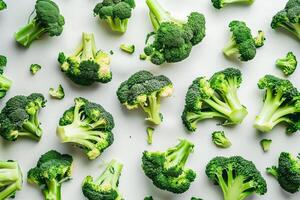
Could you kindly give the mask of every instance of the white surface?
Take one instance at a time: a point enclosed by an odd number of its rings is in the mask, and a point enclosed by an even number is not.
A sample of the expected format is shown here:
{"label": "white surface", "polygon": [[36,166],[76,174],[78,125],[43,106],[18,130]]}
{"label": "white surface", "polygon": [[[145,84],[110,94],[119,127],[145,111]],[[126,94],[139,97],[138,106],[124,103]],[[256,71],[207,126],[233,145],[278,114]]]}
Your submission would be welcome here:
{"label": "white surface", "polygon": [[[12,1],[7,0],[9,9],[0,13],[0,54],[7,55],[9,60],[6,75],[14,81],[12,88],[0,103],[1,107],[11,97],[18,94],[28,94],[32,92],[41,92],[48,97],[48,89],[62,83],[67,96],[61,101],[49,99],[46,108],[39,114],[44,132],[41,142],[37,143],[31,140],[21,139],[13,143],[0,140],[0,159],[10,159],[17,160],[20,164],[25,177],[29,168],[34,167],[40,155],[51,149],[55,149],[63,153],[70,153],[74,158],[74,169],[71,181],[63,183],[62,192],[64,200],[79,200],[84,198],[81,192],[81,182],[86,175],[96,176],[100,173],[99,167],[114,158],[124,163],[124,168],[120,181],[120,190],[126,200],[141,200],[147,195],[153,195],[155,200],[188,200],[193,196],[197,196],[207,200],[214,200],[221,199],[221,191],[208,180],[204,172],[207,162],[216,155],[241,155],[248,159],[253,161],[266,179],[268,184],[268,193],[263,196],[252,196],[252,199],[271,200],[300,199],[300,194],[290,195],[284,192],[275,180],[265,174],[265,168],[277,163],[278,156],[281,151],[289,151],[295,154],[299,151],[299,135],[287,136],[283,127],[276,127],[273,132],[264,136],[273,139],[273,144],[269,153],[263,153],[259,144],[260,139],[252,125],[255,116],[260,110],[262,103],[262,92],[258,90],[256,84],[259,78],[268,73],[282,77],[281,73],[274,65],[275,60],[292,50],[300,58],[298,41],[281,32],[274,31],[269,27],[272,15],[284,7],[286,1],[256,1],[251,7],[237,6],[228,7],[221,10],[214,9],[209,0],[161,0],[162,4],[176,16],[186,16],[192,11],[198,11],[204,13],[207,21],[207,35],[201,44],[194,48],[189,58],[180,63],[159,67],[140,61],[138,57],[143,48],[146,34],[153,30],[147,15],[148,10],[143,0],[137,0],[137,6],[129,23],[127,34],[122,36],[113,33],[93,15],[92,11],[98,0],[85,1],[79,0],[57,0],[66,21],[63,34],[59,37],[52,38],[46,37],[39,41],[35,41],[29,49],[23,49],[16,46],[13,35],[16,30],[25,24],[35,4],[35,0],[24,0]],[[187,88],[195,77],[204,75],[209,77],[215,72],[229,66],[239,66],[244,75],[244,80],[239,92],[240,100],[248,107],[249,113],[242,125],[231,128],[216,126],[217,121],[210,120],[199,123],[198,130],[193,134],[187,134],[182,124],[180,116],[184,105],[184,98]],[[80,150],[69,145],[61,144],[56,136],[55,131],[58,121],[64,110],[73,105],[73,98],[79,96],[85,97],[102,105],[113,114],[116,126],[113,131],[115,135],[115,142],[101,157],[90,162]],[[146,69],[158,74],[163,74],[167,76],[174,82],[175,92],[174,96],[163,101],[161,111],[164,116],[164,121],[156,130],[154,134],[154,143],[151,147],[146,144],[144,113],[135,111],[128,111],[120,105],[115,93],[120,83],[133,73],[142,69]],[[141,155],[144,150],[163,150],[177,143],[177,138],[187,138],[195,143],[195,151],[189,158],[187,165],[197,171],[197,179],[191,186],[190,190],[183,194],[176,195],[156,189],[144,174],[141,168]],[[112,62],[113,80],[109,83],[104,85],[96,84],[91,87],[80,87],[74,84],[61,73],[57,61],[58,52],[63,51],[67,53],[72,52],[80,41],[82,31],[94,33],[98,48],[108,51],[113,50]],[[255,59],[246,63],[241,63],[230,61],[224,58],[220,51],[229,38],[228,23],[234,19],[245,20],[254,33],[261,28],[266,32],[267,40],[265,46],[258,50]],[[224,129],[234,145],[230,149],[224,150],[216,148],[211,141],[211,131]],[[31,200],[42,199],[40,190],[35,186],[29,185],[24,177],[24,185],[23,190],[17,193],[16,200]],[[126,43],[134,43],[137,47],[136,53],[131,56],[119,51],[119,44]],[[33,77],[29,71],[30,63],[39,63],[44,67]],[[300,87],[300,80],[296,78],[300,73],[300,68],[289,78],[296,86]]]}

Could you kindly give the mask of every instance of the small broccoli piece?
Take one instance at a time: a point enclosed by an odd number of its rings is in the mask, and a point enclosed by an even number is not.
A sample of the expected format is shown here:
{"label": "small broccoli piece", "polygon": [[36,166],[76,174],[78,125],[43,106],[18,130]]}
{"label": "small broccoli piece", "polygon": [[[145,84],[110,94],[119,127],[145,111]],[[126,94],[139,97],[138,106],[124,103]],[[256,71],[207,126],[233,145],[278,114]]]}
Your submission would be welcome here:
{"label": "small broccoli piece", "polygon": [[141,60],[147,60],[147,55],[143,53],[142,54],[141,53],[139,57],[140,59]]}
{"label": "small broccoli piece", "polygon": [[147,130],[147,142],[149,145],[152,144],[153,138],[153,133],[155,129],[151,127],[147,127],[146,132]]}
{"label": "small broccoli piece", "polygon": [[228,43],[224,49],[223,50],[224,55],[228,57],[236,57],[236,56],[242,61],[248,61],[253,59],[254,58],[256,54],[256,50],[255,41],[252,36],[251,31],[247,26],[245,22],[241,21],[231,21],[229,25],[230,30],[232,34]]}
{"label": "small broccoli piece", "polygon": [[263,31],[259,30],[258,33],[258,34],[254,39],[256,49],[257,48],[259,48],[263,46],[265,41],[266,40],[265,35]]}
{"label": "small broccoli piece", "polygon": [[282,152],[279,157],[278,163],[278,167],[274,166],[270,168],[266,168],[268,173],[276,178],[282,188],[286,191],[290,193],[295,193],[299,191],[300,187],[300,178],[299,180],[300,174],[300,160],[299,155],[297,158],[292,155],[291,154],[286,152]]}
{"label": "small broccoli piece", "polygon": [[190,154],[193,150],[194,145],[190,142],[186,140],[180,140],[179,144],[166,150],[165,152],[154,152],[144,151],[142,158],[142,167],[146,176],[151,179],[154,185],[158,188],[174,193],[182,193],[188,190],[191,184],[196,178],[196,173],[191,169],[185,168],[185,164]]}
{"label": "small broccoli piece", "polygon": [[10,88],[12,84],[12,81],[7,78],[7,77],[2,74],[4,74],[4,70],[7,64],[7,58],[5,56],[1,55],[0,56],[0,99],[4,97],[5,96],[7,92]]}
{"label": "small broccoli piece", "polygon": [[205,18],[203,14],[196,12],[192,12],[188,17],[187,21],[178,20],[171,16],[171,14],[162,7],[157,0],[145,0],[148,6],[150,11],[150,17],[154,30],[155,31],[148,34],[146,40],[146,46],[144,49],[144,53],[153,64],[160,65],[166,62],[169,63],[179,62],[189,57],[192,47],[200,43],[205,36]]}
{"label": "small broccoli piece", "polygon": [[270,75],[266,75],[258,81],[258,88],[266,91],[263,101],[263,106],[260,112],[256,117],[254,125],[255,128],[262,132],[270,132],[276,125],[284,122],[287,126],[286,132],[289,134],[293,133],[300,129],[300,94],[298,91],[289,80],[281,79],[277,77]]}
{"label": "small broccoli piece", "polygon": [[99,16],[100,19],[105,21],[111,29],[113,31],[119,32],[121,33],[125,33],[127,29],[128,22],[132,14],[132,11],[135,7],[135,1],[133,0],[103,0],[102,2],[97,4],[94,9],[93,11],[95,16]]}
{"label": "small broccoli piece", "polygon": [[22,173],[20,168],[17,162],[8,160],[10,161],[0,161],[0,200],[4,200],[8,198],[14,198],[17,191],[21,190],[22,188],[22,181],[23,183]]}
{"label": "small broccoli piece", "polygon": [[75,83],[83,86],[87,86],[91,85],[96,82],[105,83],[109,82],[112,78],[112,74],[110,70],[110,58],[108,54],[100,50],[98,52],[96,49],[95,42],[93,34],[83,33],[82,36],[82,41],[79,48],[75,52],[73,55],[69,56],[63,53],[59,53],[58,60],[61,65],[61,69],[67,76],[69,78]]}
{"label": "small broccoli piece", "polygon": [[0,11],[6,9],[7,7],[6,3],[2,0],[0,0]]}
{"label": "small broccoli piece", "polygon": [[264,152],[265,152],[269,151],[272,141],[271,139],[262,139],[260,142],[262,148]]}
{"label": "small broccoli piece", "polygon": [[112,144],[114,140],[113,133],[111,132],[114,127],[114,121],[112,115],[108,112],[100,105],[89,101],[83,98],[75,98],[75,105],[64,112],[63,116],[60,118],[59,125],[57,128],[57,134],[60,139],[62,143],[71,143],[82,148],[85,152],[89,159],[94,159],[98,157],[102,152]]}
{"label": "small broccoli piece", "polygon": [[49,94],[52,98],[59,99],[63,99],[65,96],[64,90],[61,84],[60,83],[57,89],[51,88],[49,90]]}
{"label": "small broccoli piece", "polygon": [[257,169],[253,162],[247,160],[240,156],[234,156],[229,158],[225,157],[215,157],[207,164],[206,169],[206,174],[208,177],[214,184],[219,185],[222,190],[223,194],[224,200],[243,200],[252,195],[253,194],[264,195],[267,191],[267,185],[265,180]]}
{"label": "small broccoli piece", "polygon": [[48,200],[61,200],[61,187],[63,182],[70,180],[71,176],[73,159],[71,155],[65,154],[61,154],[55,150],[51,150],[41,156],[37,162],[37,166],[29,170],[27,174],[27,180],[29,183],[37,185],[42,191],[44,198]]}
{"label": "small broccoli piece", "polygon": [[222,148],[227,148],[231,146],[231,142],[230,141],[226,136],[224,132],[225,131],[216,131],[212,133],[212,140],[215,145]]}
{"label": "small broccoli piece", "polygon": [[42,68],[41,65],[37,64],[31,64],[30,67],[30,72],[34,75]]}
{"label": "small broccoli piece", "polygon": [[144,200],[154,200],[152,196],[147,196],[149,197],[145,197]]}
{"label": "small broccoli piece", "polygon": [[192,197],[191,200],[203,200],[203,199],[195,197]]}
{"label": "small broccoli piece", "polygon": [[286,56],[283,58],[277,59],[276,62],[276,66],[285,74],[283,75],[290,76],[292,74],[293,74],[297,67],[297,61],[296,56],[292,53],[294,52],[288,52]]}
{"label": "small broccoli piece", "polygon": [[107,166],[100,176],[100,177],[95,180],[94,181],[92,176],[87,176],[84,180],[82,186],[82,191],[85,197],[90,200],[100,200],[104,199],[111,200],[121,200],[123,199],[119,191],[118,187],[119,183],[119,179],[122,171],[123,165],[115,160],[112,160]]}
{"label": "small broccoli piece", "polygon": [[127,53],[132,54],[135,52],[135,45],[131,44],[121,44],[120,47],[121,50]]}
{"label": "small broccoli piece", "polygon": [[228,68],[224,70],[217,72],[208,80],[204,77],[200,77],[195,79],[192,84],[189,88],[186,95],[185,100],[185,106],[184,110],[182,114],[182,121],[186,128],[190,131],[196,131],[197,127],[197,122],[207,119],[214,118],[219,118],[224,120],[223,125],[236,124],[240,124],[248,113],[247,108],[240,103],[237,93],[238,88],[239,88],[242,81],[242,75],[239,69],[232,68]]}
{"label": "small broccoli piece", "polygon": [[45,107],[46,100],[42,94],[34,93],[28,96],[18,95],[8,100],[5,105],[0,114],[0,135],[5,139],[10,141],[14,141],[21,137],[28,137],[36,140],[40,139],[42,135],[42,131],[39,120],[38,115],[41,108]]}
{"label": "small broccoli piece", "polygon": [[65,23],[64,18],[60,13],[59,7],[58,7],[56,3],[50,0],[37,0],[35,6],[35,17],[29,21],[29,23],[20,29],[15,33],[15,40],[21,45],[25,47],[29,47],[33,41],[38,39],[45,34],[47,34],[51,37],[56,36],[62,35],[61,34],[63,30],[63,26]]}
{"label": "small broccoli piece", "polygon": [[213,5],[216,9],[220,9],[224,7],[225,6],[232,4],[237,4],[235,3],[242,4],[247,4],[251,5],[255,0],[211,0],[211,1]]}

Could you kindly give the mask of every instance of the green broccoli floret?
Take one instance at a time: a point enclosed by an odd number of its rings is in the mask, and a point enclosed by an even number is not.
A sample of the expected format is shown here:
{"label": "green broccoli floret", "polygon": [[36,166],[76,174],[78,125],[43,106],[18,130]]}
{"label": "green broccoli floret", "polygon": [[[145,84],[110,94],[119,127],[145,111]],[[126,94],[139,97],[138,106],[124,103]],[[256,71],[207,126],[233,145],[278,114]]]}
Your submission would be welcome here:
{"label": "green broccoli floret", "polygon": [[153,197],[151,196],[147,196],[149,197],[145,197],[144,200],[153,200]]}
{"label": "green broccoli floret", "polygon": [[42,68],[41,65],[37,64],[31,64],[30,67],[30,72],[34,75]]}
{"label": "green broccoli floret", "polygon": [[18,139],[18,137],[28,137],[37,140],[41,138],[42,134],[42,130],[40,126],[39,117],[38,119],[39,110],[45,106],[46,101],[43,95],[38,93],[34,93],[28,96],[18,95],[8,100],[5,105],[0,114],[0,135],[5,139],[10,141],[14,141]]}
{"label": "green broccoli floret", "polygon": [[195,197],[192,197],[191,200],[203,200],[203,199]]}
{"label": "green broccoli floret", "polygon": [[151,127],[147,127],[146,131],[147,133],[147,142],[149,145],[152,144],[153,140],[153,133],[155,129]]}
{"label": "green broccoli floret", "polygon": [[277,77],[270,75],[266,75],[258,81],[258,88],[266,91],[265,93],[263,106],[260,113],[256,117],[254,125],[255,128],[262,132],[268,132],[272,130],[277,124],[282,123],[286,123],[287,127],[286,132],[289,134],[293,133],[300,129],[300,94],[298,91],[289,80],[281,79]]}
{"label": "green broccoli floret", "polygon": [[147,71],[144,70],[137,72],[131,76],[128,80],[122,82],[117,91],[117,96],[121,104],[125,105],[129,110],[134,109],[141,107],[148,117],[147,116],[146,120],[152,123],[157,125],[161,123],[163,118],[160,112],[160,105],[161,97],[170,97],[173,93],[173,85],[171,81],[167,77],[162,75],[158,76],[155,76],[151,73]]}
{"label": "green broccoli floret", "polygon": [[248,113],[246,107],[241,104],[237,95],[237,91],[242,81],[242,75],[239,69],[232,68],[228,68],[224,70],[216,73],[208,80],[204,77],[200,77],[195,79],[192,84],[189,88],[186,95],[185,100],[185,107],[182,116],[183,123],[189,131],[196,131],[197,127],[197,122],[207,119],[214,118],[220,118],[224,120],[223,125],[234,124],[240,124]]}
{"label": "green broccoli floret", "polygon": [[7,78],[7,77],[2,74],[4,74],[4,70],[7,64],[7,58],[5,56],[1,55],[0,56],[0,99],[4,97],[5,96],[7,92],[10,88],[12,84],[12,81]]}
{"label": "green broccoli floret", "polygon": [[61,154],[55,150],[51,150],[41,156],[37,162],[37,166],[29,170],[27,174],[27,181],[32,184],[36,184],[42,191],[43,195],[46,200],[62,200],[61,193],[61,187],[63,182],[70,180],[71,176],[73,157],[67,154]]}
{"label": "green broccoli floret", "polygon": [[253,162],[247,160],[240,156],[234,156],[229,158],[225,157],[215,157],[207,164],[206,169],[206,174],[208,177],[214,184],[219,185],[222,190],[224,200],[243,200],[255,193],[259,195],[264,195],[267,191],[267,186],[266,182],[260,173],[257,169]]}
{"label": "green broccoli floret", "polygon": [[97,4],[94,9],[93,11],[95,16],[99,16],[100,19],[105,21],[113,31],[119,32],[121,33],[125,33],[127,29],[128,21],[132,14],[132,11],[135,7],[135,1],[133,0],[103,0],[102,2]]}
{"label": "green broccoli floret", "polygon": [[100,105],[89,101],[83,98],[75,98],[75,105],[64,112],[63,116],[60,118],[59,125],[57,128],[57,134],[60,139],[62,143],[71,143],[82,148],[85,152],[89,159],[94,159],[98,157],[102,152],[112,144],[114,140],[113,133],[111,132],[114,127],[114,121],[112,115],[108,112]]}
{"label": "green broccoli floret", "polygon": [[52,98],[59,99],[63,99],[65,96],[64,90],[61,84],[60,83],[57,89],[51,88],[49,90],[49,94]]}
{"label": "green broccoli floret", "polygon": [[231,35],[230,39],[227,45],[223,50],[224,55],[228,57],[237,57],[242,61],[247,61],[251,60],[255,57],[256,53],[256,50],[255,41],[252,36],[251,31],[247,26],[245,22],[241,21],[231,21],[229,25],[230,30],[232,34]]}
{"label": "green broccoli floret", "polygon": [[186,21],[179,20],[172,17],[170,13],[160,6],[157,0],[145,0],[148,6],[150,11],[150,18],[155,32],[148,33],[146,41],[146,46],[144,49],[144,53],[153,64],[160,65],[166,62],[169,63],[179,62],[187,58],[190,54],[192,47],[200,43],[205,36],[205,18],[202,14],[197,12],[193,12],[188,16],[188,20]]}
{"label": "green broccoli floret", "polygon": [[80,85],[87,86],[91,85],[96,82],[105,83],[109,82],[112,78],[112,74],[110,70],[110,58],[108,54],[100,50],[98,52],[96,49],[94,35],[87,33],[82,33],[82,41],[79,48],[75,52],[73,55],[68,56],[63,53],[59,53],[58,60],[61,65],[61,70],[75,83]]}
{"label": "green broccoli floret", "polygon": [[257,35],[254,39],[255,44],[256,48],[259,48],[263,46],[266,39],[265,36],[264,32],[261,30],[259,30]]}
{"label": "green broccoli floret", "polygon": [[299,180],[300,174],[300,160],[299,155],[297,158],[292,155],[291,154],[286,152],[282,152],[280,155],[278,163],[278,167],[274,166],[270,168],[266,168],[268,173],[276,178],[282,188],[286,191],[290,193],[295,193],[299,191],[300,187],[300,178]]}
{"label": "green broccoli floret", "polygon": [[0,0],[0,11],[6,9],[7,7],[6,3],[2,0]]}
{"label": "green broccoli floret", "polygon": [[120,47],[121,50],[127,53],[132,54],[135,52],[135,45],[131,44],[121,44]]}
{"label": "green broccoli floret", "polygon": [[293,52],[288,52],[286,56],[283,58],[277,59],[276,62],[276,66],[285,74],[283,75],[290,76],[292,74],[293,74],[297,67],[297,59]]}
{"label": "green broccoli floret", "polygon": [[120,175],[121,176],[123,165],[115,160],[112,160],[107,166],[100,176],[100,177],[95,180],[91,176],[87,176],[84,180],[82,186],[82,191],[85,197],[90,200],[123,200],[123,199],[118,189]]}
{"label": "green broccoli floret", "polygon": [[173,193],[182,193],[188,190],[191,184],[196,178],[196,173],[191,169],[185,168],[185,164],[190,154],[193,150],[194,145],[190,142],[186,140],[180,140],[179,144],[166,150],[165,152],[154,152],[144,151],[142,158],[142,167],[146,176],[151,179],[154,185],[162,190],[166,190]]}
{"label": "green broccoli floret", "polygon": [[29,47],[33,41],[39,39],[42,35],[47,34],[51,37],[61,35],[61,34],[63,30],[63,26],[65,23],[64,18],[60,13],[59,7],[58,7],[56,3],[50,0],[37,0],[35,6],[35,17],[32,19],[30,19],[29,23],[20,29],[15,33],[15,40],[21,45],[25,47]]}
{"label": "green broccoli floret", "polygon": [[0,161],[0,199],[3,200],[8,199],[6,198],[11,198],[15,197],[16,192],[22,189],[22,181],[23,183],[22,173],[20,168],[17,162],[8,160],[10,161]]}
{"label": "green broccoli floret", "polygon": [[269,151],[272,141],[271,139],[262,139],[260,142],[262,148],[264,152],[265,152]]}
{"label": "green broccoli floret", "polygon": [[226,136],[224,132],[225,131],[216,131],[212,133],[212,140],[215,145],[222,148],[227,148],[231,146],[231,142],[230,141]]}
{"label": "green broccoli floret", "polygon": [[232,4],[237,4],[235,3],[242,4],[247,4],[251,5],[255,0],[211,0],[212,3],[215,8],[220,9],[224,7],[225,6]]}

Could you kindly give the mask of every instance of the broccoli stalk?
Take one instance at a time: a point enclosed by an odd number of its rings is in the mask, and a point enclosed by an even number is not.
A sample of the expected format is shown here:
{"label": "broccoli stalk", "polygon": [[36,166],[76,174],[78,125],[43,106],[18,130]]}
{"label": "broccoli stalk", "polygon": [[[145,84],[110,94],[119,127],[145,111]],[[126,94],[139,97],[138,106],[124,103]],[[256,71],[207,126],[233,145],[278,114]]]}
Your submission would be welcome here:
{"label": "broccoli stalk", "polygon": [[253,0],[211,0],[213,4],[214,7],[218,9],[224,8],[223,7],[228,5],[231,4],[239,3],[244,4],[251,4],[255,1]]}
{"label": "broccoli stalk", "polygon": [[147,127],[146,131],[147,133],[147,142],[149,145],[152,144],[153,140],[153,133],[155,129],[151,127]]}
{"label": "broccoli stalk", "polygon": [[133,54],[135,51],[135,45],[131,44],[121,44],[120,47],[121,50],[129,54]]}
{"label": "broccoli stalk", "polygon": [[260,142],[262,148],[264,152],[266,152],[270,150],[270,147],[272,143],[272,140],[270,139],[262,139]]}

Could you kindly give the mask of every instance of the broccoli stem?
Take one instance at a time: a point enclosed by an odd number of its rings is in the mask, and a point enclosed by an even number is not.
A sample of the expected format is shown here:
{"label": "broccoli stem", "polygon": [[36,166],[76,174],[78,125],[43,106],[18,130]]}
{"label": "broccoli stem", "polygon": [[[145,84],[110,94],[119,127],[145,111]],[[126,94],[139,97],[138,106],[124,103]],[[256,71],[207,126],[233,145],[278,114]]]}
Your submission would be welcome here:
{"label": "broccoli stem", "polygon": [[39,140],[42,134],[42,131],[39,126],[39,123],[36,123],[29,121],[25,122],[24,122],[22,126],[24,130],[19,132],[18,135],[21,136],[29,137],[36,140]]}
{"label": "broccoli stem", "polygon": [[95,57],[96,52],[96,48],[95,43],[94,36],[93,34],[83,33],[82,36],[82,50],[81,59],[84,60],[93,60]]}
{"label": "broccoli stem", "polygon": [[108,165],[105,170],[96,181],[96,184],[101,185],[107,185],[112,187],[112,189],[117,189],[118,185],[119,178],[121,174],[123,166],[122,164],[117,162],[116,160],[112,160]]}
{"label": "broccoli stem", "polygon": [[291,33],[299,39],[300,39],[300,24],[298,23],[293,23],[285,22],[287,23],[282,23],[281,26],[287,30],[287,31]]}
{"label": "broccoli stem", "polygon": [[154,128],[151,127],[147,127],[146,131],[147,133],[147,142],[149,145],[152,144],[153,140],[153,136]]}
{"label": "broccoli stem", "polygon": [[125,33],[127,29],[128,19],[121,19],[117,18],[107,17],[105,20],[113,31],[116,31],[121,33]]}
{"label": "broccoli stem", "polygon": [[61,183],[57,182],[57,181],[53,179],[48,182],[47,183],[47,188],[43,190],[42,191],[46,200],[61,200]]}
{"label": "broccoli stem", "polygon": [[162,117],[160,111],[160,97],[159,97],[157,92],[155,92],[148,96],[147,97],[147,101],[146,105],[141,105],[141,106],[143,109],[148,115],[148,116],[146,119],[146,120],[151,122],[154,124],[159,125],[162,121]]}
{"label": "broccoli stem", "polygon": [[223,4],[237,3],[242,3],[251,4],[255,1],[253,0],[221,0],[225,3]]}
{"label": "broccoli stem", "polygon": [[232,57],[230,56],[237,55],[239,53],[239,49],[238,51],[237,45],[233,37],[231,35],[231,37],[229,41],[225,47],[223,49],[223,53],[228,57]]}

